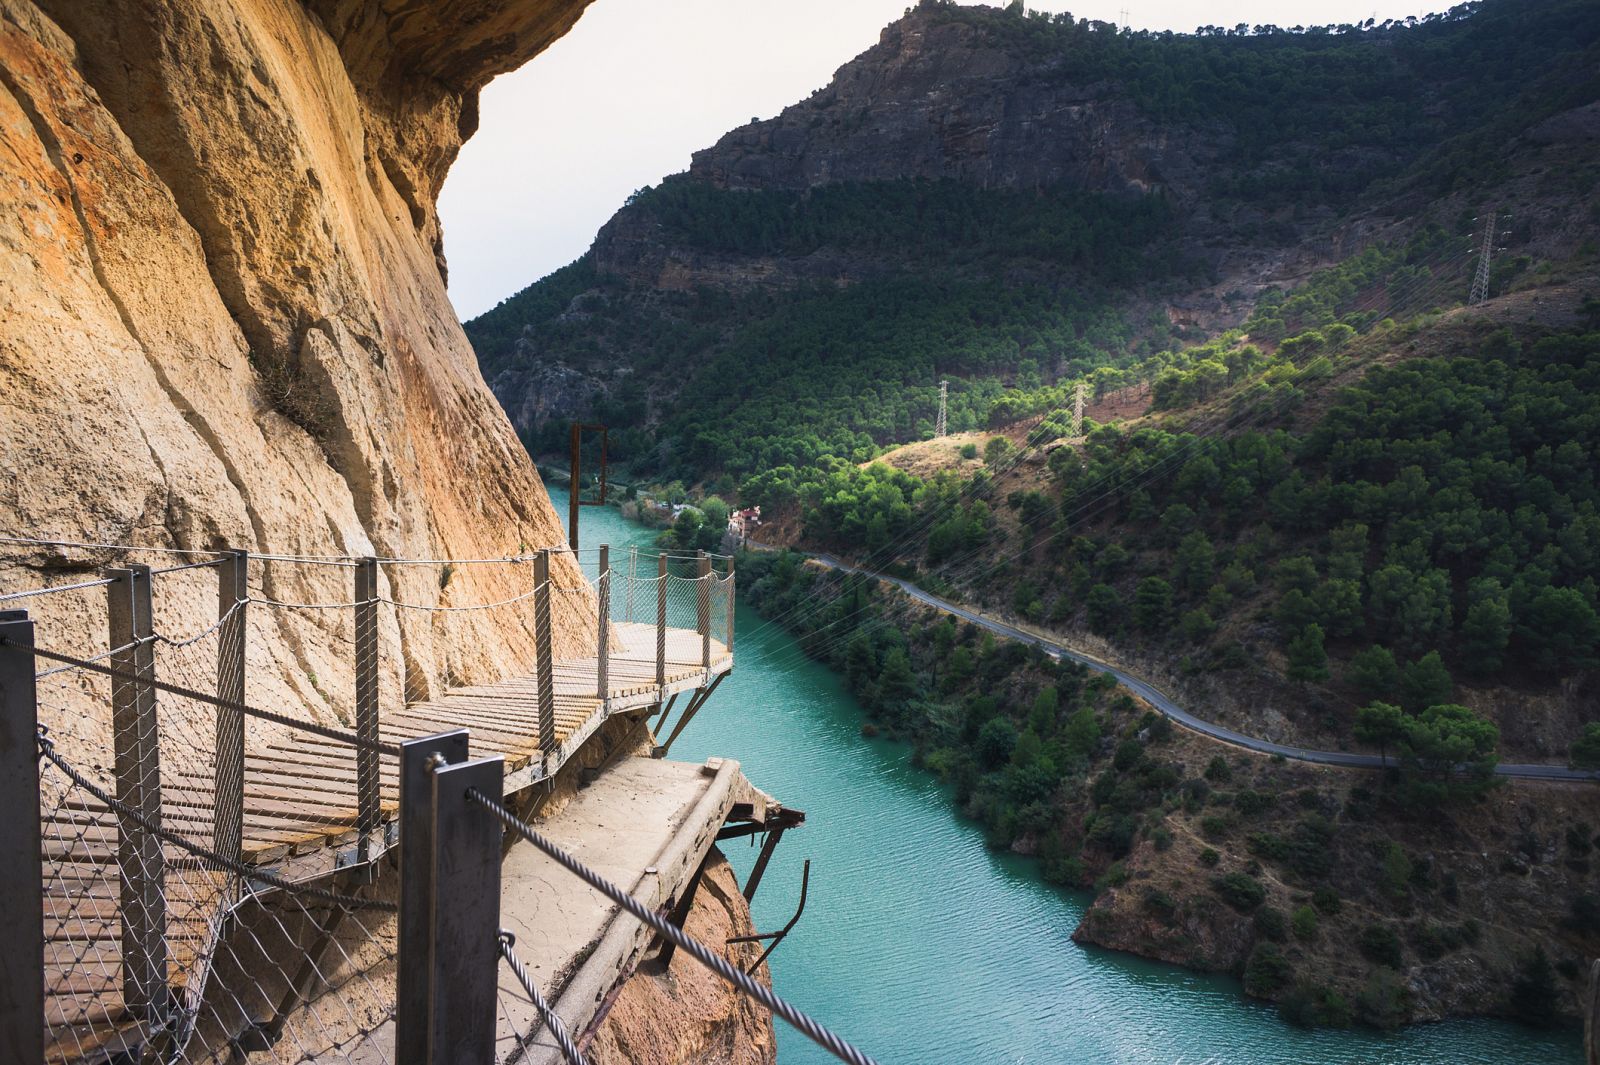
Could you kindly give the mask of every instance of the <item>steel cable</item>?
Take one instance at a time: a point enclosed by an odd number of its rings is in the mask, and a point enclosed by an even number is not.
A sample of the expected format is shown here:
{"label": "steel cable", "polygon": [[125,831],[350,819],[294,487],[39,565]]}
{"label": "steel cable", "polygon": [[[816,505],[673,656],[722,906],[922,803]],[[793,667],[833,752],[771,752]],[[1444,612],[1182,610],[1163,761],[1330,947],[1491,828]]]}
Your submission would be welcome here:
{"label": "steel cable", "polygon": [[502,928],[497,938],[499,953],[517,977],[539,1014],[542,1021],[550,1030],[569,1065],[587,1065],[585,1057],[572,1040],[563,1021],[538,989],[513,949],[516,937]]}
{"label": "steel cable", "polygon": [[165,682],[133,672],[120,670],[17,641],[0,635],[0,647],[6,647],[101,674],[118,680],[146,686],[175,695],[317,735],[358,748],[374,750],[381,754],[399,758],[400,750],[397,745],[365,740],[355,734],[254,707],[244,703],[218,697],[190,688]]}
{"label": "steel cable", "polygon": [[143,830],[215,867],[235,873],[247,882],[260,882],[284,891],[355,909],[371,909],[398,913],[398,906],[390,901],[362,899],[292,882],[263,869],[245,865],[226,858],[146,819],[143,814],[113,797],[80,773],[55,752],[53,744],[42,725],[36,738],[39,753],[71,780],[117,814],[134,822]]}
{"label": "steel cable", "polygon": [[875,1060],[778,996],[768,988],[619,887],[592,870],[510,812],[503,805],[470,787],[465,796],[493,814],[510,829],[660,935],[669,940],[748,997],[753,999],[839,1059],[854,1065],[876,1065]]}

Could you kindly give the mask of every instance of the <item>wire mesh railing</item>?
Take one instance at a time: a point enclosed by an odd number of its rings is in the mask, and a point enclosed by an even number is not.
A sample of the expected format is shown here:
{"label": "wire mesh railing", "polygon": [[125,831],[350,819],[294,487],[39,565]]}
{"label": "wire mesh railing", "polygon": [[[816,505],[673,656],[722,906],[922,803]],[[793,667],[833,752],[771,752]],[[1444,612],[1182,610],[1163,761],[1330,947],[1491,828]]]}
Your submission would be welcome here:
{"label": "wire mesh railing", "polygon": [[[718,574],[710,557],[629,559],[660,573],[621,576],[606,563],[587,580],[573,558],[545,553],[504,559],[388,560],[127,549],[103,544],[0,538],[0,544],[47,555],[24,564],[0,557],[0,572],[44,573],[43,585],[0,593],[0,692],[9,709],[26,681],[28,720],[39,726],[39,760],[26,801],[36,803],[41,884],[43,1059],[66,1062],[157,1054],[162,1060],[388,1061],[395,1015],[395,889],[386,879],[401,820],[399,741],[466,722],[529,781],[546,778],[613,704],[643,705],[731,666],[731,561]],[[496,686],[528,698],[498,702],[493,713],[464,721],[462,707]],[[26,671],[6,666],[20,654]]]}

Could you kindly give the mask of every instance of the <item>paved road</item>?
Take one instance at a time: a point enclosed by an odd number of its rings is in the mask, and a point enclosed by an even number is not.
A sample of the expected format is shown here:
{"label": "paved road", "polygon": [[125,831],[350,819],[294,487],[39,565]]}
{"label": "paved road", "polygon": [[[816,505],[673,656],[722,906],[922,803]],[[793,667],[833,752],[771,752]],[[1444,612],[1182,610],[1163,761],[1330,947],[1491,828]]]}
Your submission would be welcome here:
{"label": "paved road", "polygon": [[[1149,682],[1107,662],[1048,637],[1035,634],[934,595],[905,580],[857,567],[828,554],[813,554],[813,558],[823,565],[848,573],[869,575],[894,584],[909,596],[996,633],[1040,648],[1055,657],[1066,657],[1115,676],[1124,685],[1170,719],[1197,733],[1249,750],[1312,763],[1371,769],[1381,769],[1387,761],[1379,756],[1340,751],[1325,751],[1285,745],[1245,735],[1202,719],[1184,709]],[[1501,763],[1496,766],[1498,776],[1576,782],[1600,780],[1600,772],[1574,769],[1562,765]],[[761,549],[765,545],[750,544]]]}

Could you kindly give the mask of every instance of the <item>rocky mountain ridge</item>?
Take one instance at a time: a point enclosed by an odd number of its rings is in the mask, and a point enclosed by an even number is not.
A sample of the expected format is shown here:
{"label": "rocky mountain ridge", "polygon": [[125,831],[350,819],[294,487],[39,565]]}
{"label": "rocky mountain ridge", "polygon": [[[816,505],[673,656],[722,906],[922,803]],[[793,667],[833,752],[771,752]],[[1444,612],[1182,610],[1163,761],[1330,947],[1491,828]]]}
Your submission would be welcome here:
{"label": "rocky mountain ridge", "polygon": [[[1587,111],[1595,88],[1582,67],[1595,30],[1571,4],[1544,0],[1534,9],[1501,3],[1466,5],[1416,24],[1293,33],[1127,34],[1105,24],[934,2],[919,3],[815,93],[772,118],[737,128],[695,155],[688,171],[638,193],[602,228],[587,256],[467,325],[486,376],[526,441],[569,417],[630,419],[657,444],[682,432],[672,422],[678,390],[775,308],[806,294],[907,277],[977,280],[1090,293],[1124,320],[1123,339],[1092,342],[1080,359],[1116,360],[1136,346],[1200,338],[1245,320],[1262,291],[1287,287],[1373,243],[1402,241],[1422,220],[1469,229],[1492,176],[1495,196],[1522,208],[1516,242],[1548,259],[1572,256],[1585,238],[1564,223],[1582,198],[1581,188],[1552,190],[1548,161],[1530,162],[1555,141],[1593,156]],[[1120,274],[1058,250],[1092,225],[1060,214],[1142,203],[1158,204],[1165,218],[1127,241],[1163,268]],[[558,371],[571,401],[529,403]],[[663,331],[673,333],[671,372],[653,367]],[[1060,361],[1059,353],[1025,346],[1019,360]],[[585,315],[581,336],[561,327],[576,312]],[[1510,188],[1530,177],[1540,186],[1527,195]],[[986,210],[1012,218],[1009,230],[996,225]]]}

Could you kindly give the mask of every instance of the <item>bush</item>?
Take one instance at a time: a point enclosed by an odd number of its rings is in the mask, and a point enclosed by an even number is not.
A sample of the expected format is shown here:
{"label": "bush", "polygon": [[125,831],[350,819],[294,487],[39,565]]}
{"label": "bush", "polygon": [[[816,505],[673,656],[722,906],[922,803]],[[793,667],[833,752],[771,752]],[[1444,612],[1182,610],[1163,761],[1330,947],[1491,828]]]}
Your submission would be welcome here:
{"label": "bush", "polygon": [[1229,906],[1242,913],[1253,911],[1265,901],[1266,895],[1265,887],[1256,879],[1244,873],[1234,872],[1215,877],[1212,882],[1212,888]]}
{"label": "bush", "polygon": [[1392,929],[1382,925],[1369,925],[1362,930],[1358,940],[1358,946],[1362,955],[1372,962],[1399,970],[1403,965],[1403,948],[1399,938]]}
{"label": "bush", "polygon": [[970,460],[978,458],[978,448],[975,442],[967,442],[961,446],[959,453],[961,458]]}
{"label": "bush", "polygon": [[1542,1027],[1552,1026],[1560,1020],[1559,1005],[1561,998],[1554,971],[1544,948],[1540,945],[1533,954],[1524,959],[1512,984],[1509,1005],[1511,1014],[1525,1023]]}
{"label": "bush", "polygon": [[1207,766],[1204,774],[1206,779],[1214,783],[1226,783],[1232,779],[1232,770],[1226,758],[1220,754],[1212,757]]}
{"label": "bush", "polygon": [[1303,1028],[1322,1027],[1344,1028],[1349,1026],[1352,1020],[1350,1003],[1339,993],[1322,985],[1312,985],[1301,983],[1291,989],[1279,1002],[1279,1013],[1287,1023]]}
{"label": "bush", "polygon": [[1207,815],[1201,819],[1201,828],[1204,835],[1210,839],[1220,839],[1227,835],[1231,826],[1229,819],[1219,815]]}
{"label": "bush", "polygon": [[1410,1017],[1411,997],[1409,992],[1396,974],[1377,969],[1371,973],[1356,1000],[1356,1015],[1362,1022],[1384,1029],[1394,1029],[1405,1023]]}
{"label": "bush", "polygon": [[1244,789],[1235,794],[1234,805],[1242,816],[1252,816],[1270,809],[1275,803],[1274,796],[1269,793],[1256,791],[1249,789]]}
{"label": "bush", "polygon": [[1582,735],[1569,747],[1569,756],[1572,767],[1592,769],[1600,768],[1600,722],[1588,722],[1584,727]]}
{"label": "bush", "polygon": [[1292,968],[1279,947],[1268,941],[1256,945],[1247,959],[1244,971],[1244,986],[1247,993],[1257,997],[1270,997],[1289,984],[1293,974]]}
{"label": "bush", "polygon": [[1342,901],[1337,891],[1333,887],[1323,886],[1318,888],[1313,892],[1312,904],[1318,912],[1325,916],[1337,915],[1342,910]]}
{"label": "bush", "polygon": [[1281,910],[1269,906],[1263,906],[1255,912],[1254,925],[1257,932],[1261,937],[1274,943],[1282,943],[1287,937],[1288,931],[1287,922]]}
{"label": "bush", "polygon": [[1319,923],[1317,910],[1313,906],[1303,905],[1295,909],[1291,917],[1291,924],[1295,938],[1303,942],[1312,942],[1316,939]]}
{"label": "bush", "polygon": [[1212,848],[1207,848],[1202,849],[1198,856],[1199,861],[1204,865],[1208,867],[1214,867],[1220,862],[1220,856],[1219,852]]}
{"label": "bush", "polygon": [[1178,905],[1175,899],[1167,892],[1152,888],[1147,890],[1143,899],[1143,907],[1146,912],[1156,917],[1164,922],[1169,923],[1175,914]]}

